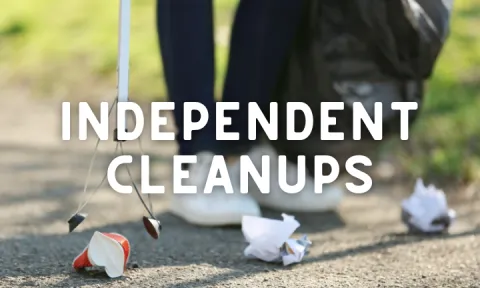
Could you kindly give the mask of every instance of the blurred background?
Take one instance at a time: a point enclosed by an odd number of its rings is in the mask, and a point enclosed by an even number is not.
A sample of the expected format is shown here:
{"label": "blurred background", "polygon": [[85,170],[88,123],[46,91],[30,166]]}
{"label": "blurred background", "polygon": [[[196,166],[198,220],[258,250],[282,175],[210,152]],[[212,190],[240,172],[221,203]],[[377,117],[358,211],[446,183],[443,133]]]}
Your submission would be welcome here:
{"label": "blurred background", "polygon": [[[118,7],[109,1],[85,0],[17,0],[3,2],[0,17],[0,87],[3,97],[14,97],[19,93],[33,98],[67,100],[110,99],[115,94],[116,80]],[[395,141],[386,145],[386,157],[407,176],[413,177],[420,176],[448,183],[467,184],[480,179],[480,122],[478,116],[480,109],[480,7],[480,0],[456,0],[450,37],[441,56],[430,84],[421,120],[416,124],[410,142],[402,143]],[[132,4],[131,59],[131,98],[136,101],[165,100],[165,89],[155,27],[154,0],[134,0]],[[215,0],[217,79],[216,90],[220,91],[223,83],[228,53],[229,29],[237,0]]]}

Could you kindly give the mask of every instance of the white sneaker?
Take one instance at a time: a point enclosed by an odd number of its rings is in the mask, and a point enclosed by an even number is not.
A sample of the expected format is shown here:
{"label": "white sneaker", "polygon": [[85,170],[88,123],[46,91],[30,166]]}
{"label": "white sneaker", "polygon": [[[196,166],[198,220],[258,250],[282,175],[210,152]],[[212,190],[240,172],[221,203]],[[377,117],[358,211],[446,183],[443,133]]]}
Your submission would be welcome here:
{"label": "white sneaker", "polygon": [[234,194],[227,194],[224,188],[220,186],[215,186],[211,194],[203,194],[204,189],[214,155],[211,153],[202,152],[197,155],[197,163],[191,165],[189,170],[190,178],[186,179],[184,185],[197,186],[197,194],[174,194],[170,206],[170,211],[179,217],[192,224],[203,226],[214,226],[237,225],[241,224],[243,215],[257,216],[261,215],[259,206],[253,198],[247,194],[240,194],[240,190],[237,179],[233,179],[233,177],[239,177],[229,172],[234,192]]}
{"label": "white sneaker", "polygon": [[[250,151],[249,156],[258,171],[261,171],[261,156],[265,155],[270,156],[270,193],[266,194],[261,193],[255,182],[251,180],[249,182],[249,192],[258,202],[261,206],[285,212],[323,212],[335,210],[338,206],[343,198],[344,190],[334,185],[327,186],[323,185],[323,192],[317,195],[314,190],[314,178],[308,175],[307,176],[304,189],[296,194],[289,194],[284,192],[279,185],[279,181],[278,165],[279,167],[278,155],[271,145],[265,144],[255,147]],[[287,162],[287,183],[292,184],[297,183],[297,166],[291,162]]]}

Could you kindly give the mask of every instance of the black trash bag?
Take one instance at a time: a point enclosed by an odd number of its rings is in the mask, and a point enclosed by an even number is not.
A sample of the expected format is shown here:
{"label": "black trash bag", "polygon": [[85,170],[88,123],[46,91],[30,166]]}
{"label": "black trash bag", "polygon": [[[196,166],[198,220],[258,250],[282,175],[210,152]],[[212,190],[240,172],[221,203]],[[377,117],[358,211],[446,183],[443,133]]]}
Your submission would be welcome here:
{"label": "black trash bag", "polygon": [[[400,133],[400,113],[391,109],[391,102],[418,102],[419,110],[409,112],[410,124],[414,122],[420,110],[424,94],[424,84],[431,76],[434,66],[448,35],[452,0],[306,0],[303,17],[297,35],[273,96],[273,101],[279,103],[279,139],[271,142],[279,154],[284,155],[291,161],[296,162],[298,155],[306,155],[307,169],[313,174],[314,155],[331,155],[339,161],[340,167],[353,155],[375,156],[381,141],[373,140],[368,130],[362,124],[362,140],[354,141],[352,137],[353,119],[352,108],[353,102],[361,102],[373,120],[374,102],[383,102],[383,139]],[[314,120],[313,132],[307,139],[300,141],[290,141],[286,139],[286,102],[305,102],[313,112]],[[343,132],[345,141],[320,141],[320,102],[345,102],[345,109],[341,111],[330,111],[329,116],[336,117],[336,125],[329,128],[330,132]],[[302,131],[305,126],[305,118],[300,111],[295,117],[295,131]],[[326,166],[322,173],[329,173]]]}

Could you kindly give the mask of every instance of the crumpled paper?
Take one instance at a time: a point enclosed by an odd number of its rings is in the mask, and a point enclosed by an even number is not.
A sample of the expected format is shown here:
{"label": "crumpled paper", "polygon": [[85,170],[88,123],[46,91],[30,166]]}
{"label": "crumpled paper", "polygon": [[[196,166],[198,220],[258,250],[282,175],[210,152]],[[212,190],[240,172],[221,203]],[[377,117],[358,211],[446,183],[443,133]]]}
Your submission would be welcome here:
{"label": "crumpled paper", "polygon": [[244,216],[242,220],[242,231],[246,240],[249,244],[244,251],[244,255],[248,258],[253,258],[262,260],[268,262],[282,262],[286,266],[291,264],[300,262],[307,253],[309,247],[312,243],[308,240],[306,235],[299,239],[291,239],[290,237],[300,225],[298,221],[292,216],[286,214],[282,214],[283,220],[270,219],[253,216]]}
{"label": "crumpled paper", "polygon": [[454,210],[448,208],[446,197],[443,191],[438,189],[434,185],[425,186],[422,179],[417,179],[414,191],[411,196],[402,202],[402,220],[409,228],[410,232],[421,233],[439,233],[447,231],[456,216],[456,214]]}

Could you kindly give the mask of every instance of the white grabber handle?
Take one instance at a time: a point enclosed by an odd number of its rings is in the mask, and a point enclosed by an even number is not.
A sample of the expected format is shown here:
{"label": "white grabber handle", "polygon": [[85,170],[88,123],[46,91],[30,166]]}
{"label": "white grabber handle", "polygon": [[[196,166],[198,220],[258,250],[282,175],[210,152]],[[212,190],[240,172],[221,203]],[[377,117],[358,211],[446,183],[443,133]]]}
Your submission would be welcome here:
{"label": "white grabber handle", "polygon": [[[120,0],[119,17],[119,32],[118,47],[117,86],[117,102],[129,102],[129,65],[130,43],[130,29],[131,7],[131,0]],[[118,141],[116,134],[118,133],[115,130],[115,140]],[[127,121],[125,118],[125,129],[127,126]]]}

